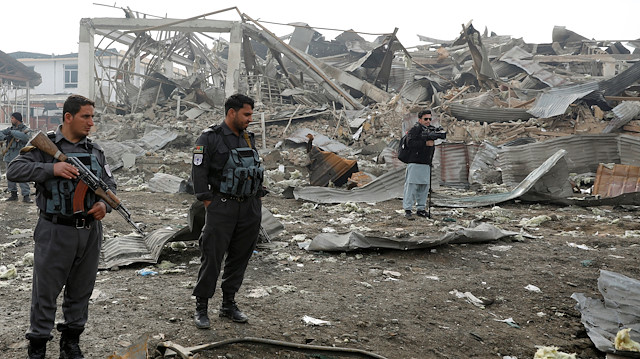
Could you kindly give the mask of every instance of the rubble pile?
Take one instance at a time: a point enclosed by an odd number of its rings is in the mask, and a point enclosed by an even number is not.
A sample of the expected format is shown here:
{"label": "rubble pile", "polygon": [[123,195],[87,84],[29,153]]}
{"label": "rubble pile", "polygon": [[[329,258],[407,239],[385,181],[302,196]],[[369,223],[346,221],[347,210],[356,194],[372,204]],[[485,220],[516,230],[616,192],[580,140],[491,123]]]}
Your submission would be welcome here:
{"label": "rubble pile", "polygon": [[[203,128],[222,121],[224,97],[240,91],[257,100],[251,129],[264,156],[281,151],[264,163],[268,169],[285,168],[284,172],[303,170],[311,164],[302,142],[288,138],[300,130],[321,134],[346,147],[341,153],[314,143],[322,150],[335,152],[346,160],[358,160],[361,171],[379,174],[403,166],[395,159],[395,143],[415,120],[417,111],[426,108],[434,109],[434,125],[442,125],[448,133],[446,143],[438,144],[441,160],[464,156],[459,173],[438,173],[439,184],[467,187],[474,182],[467,176],[477,151],[489,145],[495,148],[547,141],[565,137],[611,133],[637,136],[640,131],[639,41],[626,42],[588,39],[561,26],[553,27],[551,44],[528,44],[520,38],[477,31],[469,21],[454,40],[444,40],[418,35],[425,44],[408,51],[393,33],[382,35],[370,42],[351,29],[330,41],[313,28],[301,23],[292,24],[293,32],[286,37],[276,37],[267,27],[243,13],[239,22],[188,19],[170,21],[141,19],[127,8],[125,18],[119,20],[121,30],[147,25],[125,41],[119,38],[111,20],[109,34],[101,27],[105,19],[86,19],[82,23],[100,35],[125,43],[129,48],[122,60],[123,65],[137,63],[145,75],[120,68],[96,70],[109,83],[108,90],[97,95],[102,112],[97,120],[97,139],[116,142],[137,141],[155,131],[163,131],[161,146],[135,144],[125,150],[116,150],[114,161],[119,169],[122,154],[134,154],[136,166],[127,166],[128,171],[143,171],[147,180],[155,171],[188,177],[191,146]],[[230,33],[230,42],[218,37],[210,48],[197,36],[212,29]],[[529,166],[535,168],[547,158],[538,158]],[[502,182],[490,175],[493,184]]]}

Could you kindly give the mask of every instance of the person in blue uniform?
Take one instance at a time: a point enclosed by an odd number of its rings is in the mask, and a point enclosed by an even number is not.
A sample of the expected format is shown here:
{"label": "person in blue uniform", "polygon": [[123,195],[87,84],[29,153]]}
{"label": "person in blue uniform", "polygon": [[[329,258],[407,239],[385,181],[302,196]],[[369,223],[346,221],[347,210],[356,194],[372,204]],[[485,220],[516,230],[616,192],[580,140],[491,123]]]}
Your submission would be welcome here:
{"label": "person in blue uniform", "polygon": [[[0,131],[0,141],[5,140],[7,148],[3,159],[8,167],[8,164],[19,155],[20,150],[24,147],[29,140],[31,131],[23,122],[22,114],[18,112],[11,113],[11,119],[12,126]],[[31,203],[32,201],[30,197],[30,186],[28,182],[22,182],[18,183],[8,180],[8,191],[10,192],[10,196],[5,200],[10,201],[18,201],[18,185],[19,185],[24,202]]]}
{"label": "person in blue uniform", "polygon": [[[57,324],[57,330],[61,333],[60,344],[60,359],[84,359],[78,340],[88,319],[88,304],[95,283],[103,235],[101,221],[112,208],[89,189],[82,199],[85,209],[79,213],[74,213],[73,205],[76,186],[79,182],[79,171],[68,162],[60,162],[44,152],[28,144],[7,168],[7,179],[18,182],[35,181],[37,191],[36,202],[39,216],[34,232],[34,262],[30,322],[26,337],[29,341],[28,359],[45,359],[46,343],[52,338],[58,297],[64,287],[62,307],[63,322]],[[63,105],[63,122],[54,133],[47,134],[59,150],[68,156],[76,156],[115,192],[116,186],[102,149],[87,137],[94,123],[94,102],[82,96],[70,95]]]}

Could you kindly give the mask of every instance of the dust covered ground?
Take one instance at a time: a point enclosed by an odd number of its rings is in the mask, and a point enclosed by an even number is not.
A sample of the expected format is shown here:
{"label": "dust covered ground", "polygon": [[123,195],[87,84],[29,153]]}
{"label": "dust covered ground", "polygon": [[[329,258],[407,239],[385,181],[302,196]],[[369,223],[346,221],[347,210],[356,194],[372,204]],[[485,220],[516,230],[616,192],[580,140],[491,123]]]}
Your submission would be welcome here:
{"label": "dust covered ground", "polygon": [[[538,346],[557,346],[562,352],[577,353],[577,358],[604,358],[587,337],[571,294],[578,291],[600,299],[596,282],[601,268],[639,279],[637,234],[640,229],[637,208],[585,208],[510,202],[491,208],[460,209],[432,208],[433,219],[406,220],[400,212],[401,200],[391,200],[373,204],[341,205],[313,205],[271,193],[263,201],[285,226],[285,230],[268,245],[261,245],[253,256],[237,300],[241,309],[251,317],[248,324],[235,324],[216,315],[221,296],[217,292],[210,304],[211,330],[199,330],[191,323],[195,299],[190,295],[200,266],[197,242],[187,242],[184,248],[175,250],[166,245],[158,259],[169,266],[137,264],[99,271],[86,329],[80,342],[87,358],[105,358],[126,348],[147,334],[149,355],[154,358],[158,342],[169,341],[187,347],[243,337],[263,338],[297,344],[356,349],[386,358],[532,358]],[[33,249],[32,230],[37,217],[35,204],[0,201],[0,266],[16,266],[17,278],[0,280],[0,349],[3,358],[25,358],[27,343],[24,337],[28,324],[32,267],[22,261]],[[308,252],[299,248],[298,243],[323,232],[359,230],[371,235],[398,237],[427,235],[439,236],[449,228],[471,225],[471,221],[490,223],[506,230],[525,231],[537,238],[517,236],[491,243],[441,246],[423,250],[366,250],[344,253]],[[186,215],[194,196],[187,194],[168,194],[121,190],[119,194],[135,221],[145,223],[147,231],[164,227],[178,228],[187,225]],[[292,350],[277,345],[253,344],[229,344],[199,353],[200,358],[338,358],[341,353]],[[104,220],[106,240],[117,240],[117,235],[130,233],[130,228],[116,212]],[[484,307],[477,306],[454,294],[469,292],[483,301]],[[48,344],[48,358],[57,357],[59,334],[54,331],[54,340]],[[306,316],[325,321],[328,325],[307,325],[302,319]],[[550,219],[533,225],[525,221],[545,214]],[[146,268],[160,273],[143,277],[137,272]],[[530,285],[539,288],[539,292],[524,288]]]}

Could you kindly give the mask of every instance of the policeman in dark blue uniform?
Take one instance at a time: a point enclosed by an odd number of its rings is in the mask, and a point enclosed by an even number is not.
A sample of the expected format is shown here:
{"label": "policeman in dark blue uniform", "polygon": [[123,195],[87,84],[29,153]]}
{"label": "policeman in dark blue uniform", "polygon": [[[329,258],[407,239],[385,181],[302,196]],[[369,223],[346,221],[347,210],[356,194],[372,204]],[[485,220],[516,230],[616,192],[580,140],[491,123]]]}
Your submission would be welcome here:
{"label": "policeman in dark blue uniform", "polygon": [[196,310],[193,318],[197,328],[206,329],[211,327],[207,312],[209,300],[214,294],[225,254],[227,254],[221,286],[223,299],[219,315],[244,324],[249,318],[237,308],[235,295],[241,286],[248,263],[257,243],[261,221],[261,197],[263,193],[263,172],[255,145],[254,135],[246,130],[252,119],[254,101],[245,95],[237,94],[228,98],[225,104],[225,119],[221,124],[212,126],[205,130],[197,140],[193,153],[192,176],[196,197],[206,206],[206,222],[199,239],[201,254],[201,265],[193,294],[196,298]]}
{"label": "policeman in dark blue uniform", "polygon": [[[20,151],[26,144],[29,140],[31,131],[23,122],[22,115],[17,112],[11,114],[11,120],[12,126],[1,131],[0,132],[0,141],[5,140],[7,148],[3,159],[7,165],[16,157],[18,156]],[[8,189],[11,194],[7,201],[18,201],[17,185],[15,182],[8,180]],[[19,183],[20,188],[23,199],[24,202],[31,203],[29,183]]]}
{"label": "policeman in dark blue uniform", "polygon": [[[60,349],[60,359],[84,359],[79,346],[79,338],[88,319],[88,304],[95,283],[103,234],[101,221],[111,209],[108,204],[96,197],[90,190],[78,202],[85,208],[74,214],[75,189],[79,182],[77,169],[69,163],[56,161],[51,156],[28,144],[19,156],[10,163],[7,170],[7,179],[17,182],[35,181],[37,191],[36,203],[39,210],[39,217],[34,233],[34,262],[30,324],[26,336],[29,341],[29,358],[45,358],[46,344],[52,337],[51,332],[54,326],[57,297],[65,286],[62,308],[64,320],[56,328],[61,332]],[[115,193],[116,186],[102,149],[87,138],[93,124],[94,102],[82,96],[72,94],[65,102],[63,108],[63,123],[50,138],[64,154],[78,157]]]}

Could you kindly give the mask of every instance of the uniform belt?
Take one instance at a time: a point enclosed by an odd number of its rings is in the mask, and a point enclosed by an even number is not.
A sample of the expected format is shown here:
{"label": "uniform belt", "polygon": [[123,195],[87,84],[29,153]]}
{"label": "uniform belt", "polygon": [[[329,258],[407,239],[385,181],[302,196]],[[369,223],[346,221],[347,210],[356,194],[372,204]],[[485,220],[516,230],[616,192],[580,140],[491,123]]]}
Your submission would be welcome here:
{"label": "uniform belt", "polygon": [[241,197],[225,194],[217,191],[213,193],[216,194],[220,196],[221,198],[225,199],[229,199],[234,200],[239,202],[243,202],[253,197],[254,196],[242,197]]}
{"label": "uniform belt", "polygon": [[94,222],[94,218],[92,216],[82,217],[68,217],[44,213],[40,213],[40,218],[51,222],[55,224],[74,227],[79,229],[82,228],[90,229],[93,222]]}

